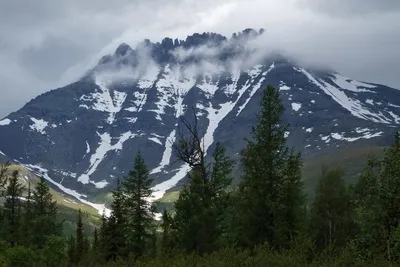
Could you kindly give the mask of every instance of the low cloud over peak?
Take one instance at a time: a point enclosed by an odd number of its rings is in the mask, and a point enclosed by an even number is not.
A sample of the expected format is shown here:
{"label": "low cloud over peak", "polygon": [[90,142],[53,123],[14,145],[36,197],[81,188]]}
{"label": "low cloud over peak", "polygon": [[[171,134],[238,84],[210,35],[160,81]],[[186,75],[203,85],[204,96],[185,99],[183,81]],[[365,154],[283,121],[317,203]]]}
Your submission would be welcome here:
{"label": "low cloud over peak", "polygon": [[284,51],[303,61],[318,65],[326,65],[352,78],[385,84],[400,88],[400,81],[398,77],[398,64],[400,60],[400,36],[398,32],[400,25],[400,2],[396,0],[338,0],[334,1],[322,0],[206,0],[202,1],[184,0],[163,1],[159,0],[139,1],[117,0],[112,2],[103,0],[78,1],[74,0],[55,3],[49,0],[38,0],[34,3],[4,0],[0,0],[0,63],[0,88],[2,95],[0,106],[1,115],[17,109],[31,98],[44,91],[75,81],[96,64],[103,55],[113,53],[122,42],[134,47],[145,39],[160,41],[165,37],[184,39],[193,33],[214,32],[230,37],[232,33],[245,28],[265,29],[260,45]]}

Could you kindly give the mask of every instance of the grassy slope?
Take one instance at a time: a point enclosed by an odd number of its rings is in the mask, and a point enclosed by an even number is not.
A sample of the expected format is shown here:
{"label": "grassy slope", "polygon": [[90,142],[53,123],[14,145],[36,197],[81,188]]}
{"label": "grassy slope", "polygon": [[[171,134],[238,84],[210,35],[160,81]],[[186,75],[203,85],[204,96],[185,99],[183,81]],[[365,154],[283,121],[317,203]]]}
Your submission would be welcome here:
{"label": "grassy slope", "polygon": [[[92,207],[88,205],[78,202],[78,200],[64,194],[58,192],[51,188],[50,191],[53,196],[53,200],[57,201],[59,209],[59,219],[64,221],[64,231],[66,234],[70,234],[74,232],[76,219],[78,210],[81,209],[84,214],[85,223],[84,227],[86,231],[84,231],[88,234],[92,233],[95,227],[99,225],[100,221],[100,216],[97,211]],[[19,173],[21,178],[20,181],[23,185],[25,189],[24,194],[26,196],[29,182],[31,183],[31,188],[35,187],[39,180],[39,178],[31,172],[25,168],[19,165],[11,165],[8,171],[10,175],[16,169]]]}
{"label": "grassy slope", "polygon": [[[332,150],[328,153],[323,153],[313,156],[304,158],[303,171],[304,189],[310,201],[313,198],[315,189],[321,176],[322,167],[325,165],[330,168],[339,167],[345,169],[345,180],[349,183],[353,183],[357,181],[358,176],[366,165],[369,157],[372,155],[379,157],[383,156],[383,147],[372,145],[348,145],[348,146]],[[179,190],[167,192],[157,203],[157,210],[159,211],[164,209],[171,210],[174,208],[174,203],[179,197]]]}

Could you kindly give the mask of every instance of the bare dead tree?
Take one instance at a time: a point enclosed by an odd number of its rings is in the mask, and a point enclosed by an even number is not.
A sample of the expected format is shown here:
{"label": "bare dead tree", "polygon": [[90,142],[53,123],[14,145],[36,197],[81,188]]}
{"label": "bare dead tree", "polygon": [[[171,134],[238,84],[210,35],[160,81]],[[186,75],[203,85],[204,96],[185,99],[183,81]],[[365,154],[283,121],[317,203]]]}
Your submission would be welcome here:
{"label": "bare dead tree", "polygon": [[183,128],[179,128],[178,135],[179,135],[179,139],[178,143],[174,143],[172,146],[178,161],[182,161],[189,165],[191,169],[200,173],[204,184],[207,184],[209,180],[210,170],[210,164],[206,164],[205,158],[206,150],[205,152],[204,142],[199,135],[198,128],[198,120],[195,108],[192,108],[194,120],[192,124],[189,120],[188,120],[182,116],[180,118]]}

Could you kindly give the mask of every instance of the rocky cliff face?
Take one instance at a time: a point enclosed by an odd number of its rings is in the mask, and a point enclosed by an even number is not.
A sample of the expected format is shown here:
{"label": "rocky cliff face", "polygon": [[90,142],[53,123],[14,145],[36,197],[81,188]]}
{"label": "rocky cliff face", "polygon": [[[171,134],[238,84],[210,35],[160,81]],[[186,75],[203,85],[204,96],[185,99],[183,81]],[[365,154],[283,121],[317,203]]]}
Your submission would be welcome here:
{"label": "rocky cliff face", "polygon": [[263,53],[255,44],[262,31],[246,30],[229,38],[210,33],[192,35],[185,40],[164,39],[161,43],[152,43],[147,39],[135,49],[121,43],[113,55],[104,56],[96,67],[91,70],[78,81],[67,86],[50,91],[35,98],[20,109],[0,121],[0,151],[9,157],[42,174],[60,190],[78,197],[88,198],[113,187],[116,177],[124,175],[132,166],[136,152],[141,151],[150,168],[158,197],[183,178],[188,168],[180,163],[170,164],[175,161],[171,146],[177,139],[181,126],[180,116],[191,118],[195,109],[205,147],[210,155],[216,141],[223,142],[232,157],[236,158],[245,145],[243,138],[248,136],[255,119],[263,89],[269,84],[279,88],[286,108],[285,121],[293,125],[287,135],[289,143],[307,155],[356,142],[371,142],[387,144],[400,121],[400,91],[381,85],[367,83],[353,80],[333,71],[307,69],[277,54]]}

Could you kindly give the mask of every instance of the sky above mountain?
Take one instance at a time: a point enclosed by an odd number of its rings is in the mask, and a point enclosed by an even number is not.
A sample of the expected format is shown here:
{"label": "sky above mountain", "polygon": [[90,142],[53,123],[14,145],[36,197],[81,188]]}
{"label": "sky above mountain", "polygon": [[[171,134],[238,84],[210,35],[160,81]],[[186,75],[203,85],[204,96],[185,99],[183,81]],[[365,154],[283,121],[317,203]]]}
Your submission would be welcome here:
{"label": "sky above mountain", "polygon": [[195,32],[217,32],[229,37],[232,33],[248,28],[264,28],[266,37],[261,39],[268,47],[286,50],[301,60],[307,60],[312,63],[326,65],[350,77],[361,80],[386,84],[400,89],[399,67],[400,59],[400,1],[396,0],[267,0],[174,0],[170,1],[156,0],[141,1],[137,0],[90,0],[82,1],[74,0],[64,1],[42,0],[30,1],[14,0],[0,0],[0,117],[15,110],[38,94],[54,88],[65,85],[79,78],[83,72],[94,65],[102,55],[112,52],[122,41],[134,47],[139,42],[146,38],[156,42],[167,36],[182,39]]}

